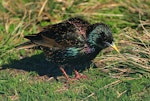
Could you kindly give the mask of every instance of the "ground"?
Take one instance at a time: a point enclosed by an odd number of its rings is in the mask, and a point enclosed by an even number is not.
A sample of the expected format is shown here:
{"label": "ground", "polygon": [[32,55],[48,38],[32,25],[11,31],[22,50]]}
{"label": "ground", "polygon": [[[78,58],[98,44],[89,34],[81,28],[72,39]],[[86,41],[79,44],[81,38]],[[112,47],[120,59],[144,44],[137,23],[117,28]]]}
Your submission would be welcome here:
{"label": "ground", "polygon": [[[83,0],[85,1],[77,0],[35,0],[14,0],[14,2],[7,0],[1,0],[0,3],[0,99],[3,101],[11,100],[20,101],[24,100],[33,101],[37,100],[38,101],[45,100],[47,101],[52,100],[57,101],[61,100],[66,101],[71,100],[76,101],[89,101],[87,100],[96,101],[149,101],[150,99],[150,40],[149,42],[150,36],[150,15],[149,11],[150,7],[150,2],[147,0],[142,1],[132,0],[122,0],[118,1],[112,0]],[[87,20],[92,23],[101,22],[108,24],[112,31],[115,38],[115,42],[120,50],[120,55],[114,50],[110,47],[104,50],[94,59],[92,64],[83,70],[84,69],[79,69],[80,73],[87,75],[89,77],[88,79],[78,80],[74,82],[67,82],[60,71],[55,65],[48,62],[44,59],[44,55],[41,51],[29,50],[16,50],[14,47],[26,41],[22,36],[26,35],[39,32],[43,26],[50,24],[54,24],[75,16],[81,16]],[[71,71],[71,69],[66,68],[70,77],[74,76]]]}

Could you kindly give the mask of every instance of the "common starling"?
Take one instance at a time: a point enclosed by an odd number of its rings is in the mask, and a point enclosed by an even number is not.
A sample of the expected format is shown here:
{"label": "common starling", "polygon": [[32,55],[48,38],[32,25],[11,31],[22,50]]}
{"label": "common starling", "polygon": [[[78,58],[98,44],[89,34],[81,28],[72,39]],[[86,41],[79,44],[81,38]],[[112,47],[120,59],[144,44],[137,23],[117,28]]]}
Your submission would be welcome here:
{"label": "common starling", "polygon": [[[114,43],[113,42],[113,37],[110,29],[107,25],[103,23],[99,23],[91,24],[88,22],[80,18],[76,17],[74,17],[60,23],[55,24],[46,26],[42,31],[36,34],[32,34],[24,37],[30,40],[16,47],[19,49],[32,48],[38,49],[37,48],[42,50],[45,54],[47,60],[56,64],[57,64],[67,80],[69,80],[70,79],[64,69],[66,65],[74,66],[76,64],[83,64],[87,62],[89,62],[95,58],[101,50],[107,48],[105,47],[111,46],[117,51],[119,52]],[[74,69],[75,74],[75,78],[74,79],[86,78],[87,77],[80,74]]]}

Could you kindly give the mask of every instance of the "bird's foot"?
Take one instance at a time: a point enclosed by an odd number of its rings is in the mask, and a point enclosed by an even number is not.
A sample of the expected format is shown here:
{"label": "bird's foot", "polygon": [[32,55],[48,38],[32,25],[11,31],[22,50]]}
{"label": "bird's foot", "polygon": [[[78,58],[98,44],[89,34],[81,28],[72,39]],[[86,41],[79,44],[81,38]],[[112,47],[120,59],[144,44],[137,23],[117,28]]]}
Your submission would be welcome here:
{"label": "bird's foot", "polygon": [[87,79],[89,78],[85,75],[81,74],[75,70],[74,69],[75,75],[76,76],[72,79]]}
{"label": "bird's foot", "polygon": [[80,74],[76,75],[74,76],[76,77],[70,78],[66,78],[67,80],[67,82],[73,83],[77,80],[86,79],[88,79],[88,76]]}
{"label": "bird's foot", "polygon": [[81,75],[81,74],[77,76],[76,76],[73,78],[72,79],[78,80],[83,79],[87,79],[89,78],[85,75]]}
{"label": "bird's foot", "polygon": [[64,69],[61,67],[60,68],[60,69],[64,75],[66,79],[66,80],[70,82],[70,81],[73,82],[76,80],[84,79],[88,79],[89,78],[85,75],[79,73],[79,72],[74,69],[75,75],[75,77],[74,78],[70,78],[66,73]]}

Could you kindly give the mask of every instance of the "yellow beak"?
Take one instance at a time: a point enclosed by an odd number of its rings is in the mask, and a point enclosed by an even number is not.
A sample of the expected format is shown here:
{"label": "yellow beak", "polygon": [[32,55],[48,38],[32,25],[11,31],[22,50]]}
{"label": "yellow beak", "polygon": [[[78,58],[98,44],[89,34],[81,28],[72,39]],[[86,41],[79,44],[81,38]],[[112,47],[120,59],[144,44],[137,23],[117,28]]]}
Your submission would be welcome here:
{"label": "yellow beak", "polygon": [[111,47],[115,49],[119,54],[120,52],[114,43],[113,43],[109,45],[111,46]]}

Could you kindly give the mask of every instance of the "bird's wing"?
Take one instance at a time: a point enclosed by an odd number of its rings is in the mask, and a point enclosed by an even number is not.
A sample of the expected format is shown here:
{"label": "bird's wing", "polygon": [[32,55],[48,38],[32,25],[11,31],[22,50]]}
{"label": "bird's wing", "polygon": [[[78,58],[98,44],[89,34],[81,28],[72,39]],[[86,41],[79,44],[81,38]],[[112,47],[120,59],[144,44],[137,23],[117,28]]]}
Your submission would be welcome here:
{"label": "bird's wing", "polygon": [[56,24],[45,27],[44,30],[37,34],[32,34],[24,37],[30,40],[32,42],[37,45],[46,47],[53,48],[53,47],[62,49],[63,48],[75,46],[79,46],[84,45],[86,38],[86,32],[87,28],[89,25],[89,23],[79,18],[71,18],[61,23]]}

